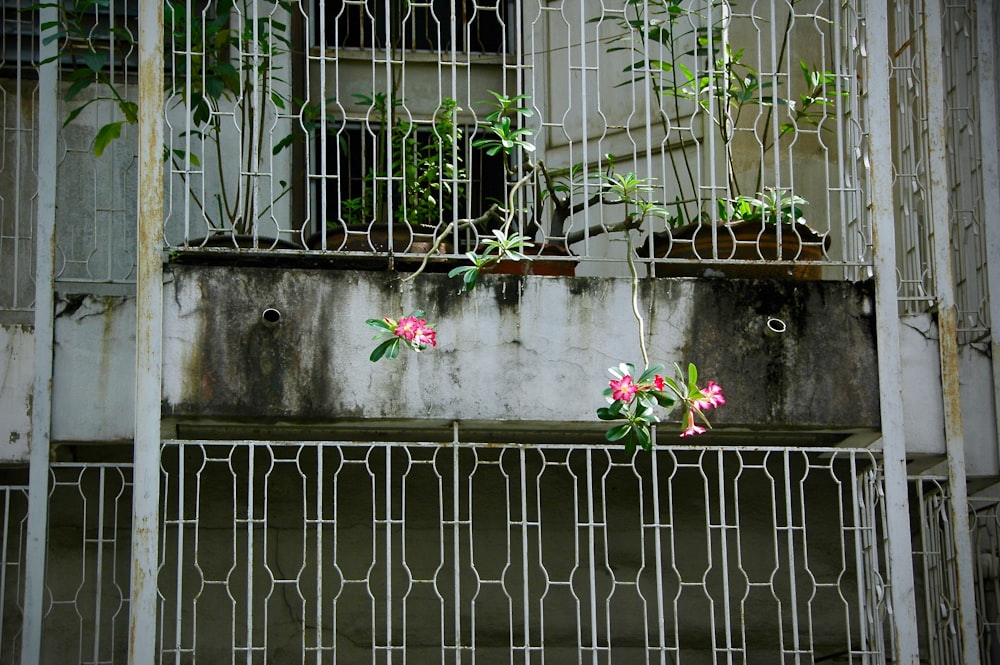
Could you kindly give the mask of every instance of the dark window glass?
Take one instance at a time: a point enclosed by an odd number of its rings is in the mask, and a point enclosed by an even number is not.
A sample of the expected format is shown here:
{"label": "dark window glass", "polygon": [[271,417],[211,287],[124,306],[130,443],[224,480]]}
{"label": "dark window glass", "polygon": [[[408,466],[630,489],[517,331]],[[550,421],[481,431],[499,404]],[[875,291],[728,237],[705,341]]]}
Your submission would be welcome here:
{"label": "dark window glass", "polygon": [[[325,46],[373,49],[384,49],[391,45],[402,50],[447,51],[454,49],[461,52],[504,53],[506,15],[506,0],[501,0],[494,5],[491,1],[459,0],[433,0],[428,3],[411,7],[406,0],[366,0],[356,3],[339,0],[326,0],[317,16],[324,22]],[[320,28],[317,20],[315,39],[319,42]]]}
{"label": "dark window glass", "polygon": [[[485,151],[473,147],[465,129],[459,145],[460,180],[449,184],[458,187],[458,208],[454,209],[452,191],[428,189],[428,183],[436,183],[437,177],[422,180],[415,186],[412,180],[414,172],[419,172],[419,162],[434,153],[431,129],[421,129],[413,132],[409,145],[398,148],[394,161],[392,190],[395,221],[435,225],[463,218],[480,216],[494,202],[502,203],[505,192],[503,157],[486,155]],[[339,209],[345,223],[352,228],[362,228],[374,219],[385,219],[385,211],[374,208],[386,202],[384,178],[373,179],[372,174],[379,171],[376,158],[378,139],[365,129],[358,125],[346,127],[338,136],[331,135],[327,142],[326,157],[327,170],[339,178],[321,178],[317,193],[316,218],[322,217],[325,203],[327,221],[335,222]],[[411,164],[405,177],[399,163]]]}

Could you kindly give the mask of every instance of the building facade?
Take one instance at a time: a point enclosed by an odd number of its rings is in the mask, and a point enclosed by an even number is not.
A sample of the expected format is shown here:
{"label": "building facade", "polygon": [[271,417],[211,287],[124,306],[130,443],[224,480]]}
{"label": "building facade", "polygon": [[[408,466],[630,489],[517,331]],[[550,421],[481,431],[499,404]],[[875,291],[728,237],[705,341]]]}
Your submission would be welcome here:
{"label": "building facade", "polygon": [[[73,0],[48,4],[5,3],[1,78],[4,130],[0,201],[0,663],[539,663],[1000,663],[999,412],[990,266],[1000,261],[998,14],[992,2],[842,2],[395,0]],[[723,389],[726,403],[706,412],[712,428],[691,438],[689,413],[636,405],[630,431],[602,394],[622,363]],[[416,353],[392,335],[397,321],[415,311],[435,327],[434,345]]]}

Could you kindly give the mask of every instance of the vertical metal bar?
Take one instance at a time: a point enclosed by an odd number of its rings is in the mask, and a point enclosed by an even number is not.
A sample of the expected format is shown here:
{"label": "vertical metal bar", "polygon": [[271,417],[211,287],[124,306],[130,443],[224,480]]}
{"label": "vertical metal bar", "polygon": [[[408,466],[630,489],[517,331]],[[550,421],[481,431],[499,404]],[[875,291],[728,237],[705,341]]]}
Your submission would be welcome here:
{"label": "vertical metal bar", "polygon": [[[249,665],[253,663],[254,640],[253,631],[253,614],[254,596],[253,592],[254,552],[254,523],[255,519],[254,506],[255,464],[256,450],[254,446],[248,446],[246,513],[246,571],[245,600],[246,606],[245,613],[245,662]],[[234,475],[238,483],[239,470],[234,470]],[[233,561],[240,561],[235,556]]]}
{"label": "vertical metal bar", "polygon": [[[99,477],[98,492],[96,499],[98,508],[96,537],[94,540],[96,547],[95,577],[94,588],[99,591],[95,594],[95,604],[93,618],[94,631],[91,657],[93,662],[100,662],[101,630],[103,626],[102,617],[103,576],[104,532],[105,526],[104,522],[106,481],[106,468],[102,466],[96,469]],[[84,543],[87,537],[84,533]]]}
{"label": "vertical metal bar", "polygon": [[139,182],[138,199],[136,377],[131,593],[128,662],[133,665],[153,665],[156,640],[159,493],[160,421],[162,327],[163,164],[163,4],[157,0],[139,0],[139,143],[138,150]]}
{"label": "vertical metal bar", "polygon": [[977,0],[976,9],[979,103],[982,187],[986,261],[987,265],[994,268],[987,271],[988,287],[987,299],[989,306],[991,333],[991,354],[994,382],[995,428],[1000,434],[1000,344],[1000,334],[995,333],[1000,322],[1000,264],[1000,189],[996,185],[1000,180],[1000,127],[997,120],[1000,109],[1000,72],[998,72],[996,33],[998,15],[995,0]]}
{"label": "vertical metal bar", "polygon": [[[315,662],[319,665],[323,659],[323,621],[324,591],[323,580],[324,542],[323,535],[324,523],[323,512],[324,486],[325,482],[324,459],[325,446],[318,445],[316,449],[317,462],[316,467],[316,502],[315,506],[316,526],[316,551],[315,555],[316,567],[315,626]],[[305,505],[309,498],[304,491],[303,502]],[[306,622],[305,614],[303,616],[303,629]],[[305,656],[303,652],[303,662],[305,662]]]}
{"label": "vertical metal bar", "polygon": [[[663,565],[662,529],[660,507],[661,496],[659,482],[657,432],[655,427],[652,432],[654,445],[650,453],[653,515],[653,525],[656,580],[662,580],[665,572]],[[667,665],[667,652],[665,622],[665,597],[662,583],[656,583],[656,620],[659,651],[659,665]]]}
{"label": "vertical metal bar", "polygon": [[[55,197],[57,170],[58,97],[58,61],[52,59],[39,67],[38,128],[38,172],[34,328],[34,366],[29,483],[28,522],[25,556],[25,587],[21,661],[22,665],[35,665],[39,663],[44,595],[48,506],[49,452],[51,426],[52,375],[54,332],[55,230]],[[40,26],[58,21],[58,10],[50,4],[39,9]],[[55,57],[58,44],[56,40],[49,42],[40,40],[40,62]]]}
{"label": "vertical metal bar", "polygon": [[[717,488],[717,498],[719,502],[719,526],[718,531],[720,539],[720,568],[722,579],[722,597],[725,631],[725,644],[726,662],[730,664],[734,663],[734,655],[735,649],[732,638],[732,610],[730,598],[731,593],[730,582],[730,564],[728,546],[728,513],[726,508],[725,457],[724,450],[716,450]],[[711,548],[711,526],[709,532],[709,548]],[[709,508],[709,516],[711,512]]]}
{"label": "vertical metal bar", "polygon": [[179,665],[181,649],[183,648],[183,613],[181,609],[182,605],[184,576],[184,548],[186,524],[185,513],[186,476],[184,460],[185,452],[185,447],[182,443],[174,446],[177,455],[176,506],[177,515],[176,526],[176,554],[174,598],[174,638],[176,642],[174,649],[174,662]]}
{"label": "vertical metal bar", "polygon": [[585,476],[587,503],[587,542],[589,559],[588,568],[588,578],[590,597],[590,621],[591,659],[594,665],[598,665],[598,627],[596,569],[597,565],[596,556],[596,542],[594,504],[595,500],[593,489],[594,472],[593,465],[593,451],[588,446],[585,450],[586,460],[586,472]]}
{"label": "vertical metal bar", "polygon": [[887,0],[870,0],[864,30],[868,47],[867,68],[867,119],[869,176],[870,180],[869,209],[872,221],[876,296],[876,320],[882,438],[885,469],[885,486],[889,561],[895,654],[896,665],[918,663],[918,645],[910,532],[903,415],[899,320],[896,297],[896,250],[892,195],[891,132],[885,130],[891,126],[890,108],[883,100],[889,99],[889,54]]}
{"label": "vertical metal bar", "polygon": [[[789,573],[790,612],[792,637],[795,663],[801,663],[801,652],[799,617],[799,606],[797,592],[797,583],[795,553],[795,533],[796,529],[794,523],[792,475],[790,465],[789,451],[785,450],[782,454],[785,490],[785,509],[787,554]],[[786,646],[782,643],[782,649]]]}
{"label": "vertical metal bar", "polygon": [[[521,549],[522,561],[521,565],[522,575],[522,610],[524,642],[524,665],[530,665],[532,659],[530,625],[528,555],[528,524],[527,507],[528,485],[526,466],[526,450],[523,446],[518,449],[520,467],[521,485],[520,499],[521,503]],[[538,522],[539,543],[541,541],[541,515],[539,511]],[[541,638],[544,643],[544,635]]]}
{"label": "vertical metal bar", "polygon": [[458,423],[453,421],[453,440],[452,444],[453,454],[452,484],[453,552],[453,562],[454,568],[453,572],[454,614],[454,629],[455,663],[462,663],[461,630],[460,556],[459,481],[459,452]]}
{"label": "vertical metal bar", "polygon": [[393,657],[393,628],[392,617],[393,605],[392,601],[393,593],[392,566],[392,486],[391,457],[392,447],[386,446],[385,451],[384,499],[385,503],[385,565],[386,585],[385,608],[386,615],[385,634],[386,664],[392,665]]}
{"label": "vertical metal bar", "polygon": [[942,58],[943,48],[941,1],[933,0],[925,3],[924,14],[923,47],[927,94],[928,169],[930,185],[930,215],[934,228],[932,254],[938,314],[939,346],[947,461],[950,489],[950,522],[955,547],[958,619],[959,636],[965,665],[976,665],[979,660],[973,577],[965,462],[965,444],[962,417],[958,349],[957,313],[951,257],[948,172],[944,133],[946,126],[944,103],[945,88]]}

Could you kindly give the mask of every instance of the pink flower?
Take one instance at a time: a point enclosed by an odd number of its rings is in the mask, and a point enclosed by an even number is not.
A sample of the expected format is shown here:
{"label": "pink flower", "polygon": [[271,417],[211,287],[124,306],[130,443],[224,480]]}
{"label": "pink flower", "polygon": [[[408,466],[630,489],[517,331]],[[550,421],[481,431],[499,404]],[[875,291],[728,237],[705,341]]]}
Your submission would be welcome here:
{"label": "pink flower", "polygon": [[662,376],[658,375],[654,376],[653,382],[653,386],[656,391],[664,391],[665,387],[665,382]]}
{"label": "pink flower", "polygon": [[700,391],[705,396],[692,402],[692,407],[699,410],[703,410],[720,406],[726,403],[725,399],[722,393],[721,387],[713,381],[709,381],[705,388]]}
{"label": "pink flower", "polygon": [[612,399],[629,402],[640,388],[633,382],[631,375],[626,374],[619,380],[612,379],[609,384],[612,391]]}
{"label": "pink flower", "polygon": [[689,437],[706,432],[706,427],[698,426],[695,422],[693,411],[689,411],[685,414],[685,418],[687,425],[680,435],[680,437]]}
{"label": "pink flower", "polygon": [[410,315],[400,319],[394,331],[395,335],[404,339],[409,345],[412,348],[419,351],[428,346],[436,346],[436,331],[426,324],[426,319]]}
{"label": "pink flower", "polygon": [[422,327],[415,333],[411,344],[421,347],[432,346],[436,346],[436,331],[429,327]]}
{"label": "pink flower", "polygon": [[408,342],[412,342],[417,333],[422,330],[426,323],[426,319],[420,319],[411,315],[400,319],[394,332],[396,336],[402,337]]}

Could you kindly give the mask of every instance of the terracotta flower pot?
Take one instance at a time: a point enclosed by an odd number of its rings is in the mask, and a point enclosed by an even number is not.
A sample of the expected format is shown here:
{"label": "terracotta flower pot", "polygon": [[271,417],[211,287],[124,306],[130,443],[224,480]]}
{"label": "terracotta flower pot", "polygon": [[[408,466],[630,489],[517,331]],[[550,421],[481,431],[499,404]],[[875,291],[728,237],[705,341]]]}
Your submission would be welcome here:
{"label": "terracotta flower pot", "polygon": [[[349,269],[372,270],[386,270],[390,268],[405,272],[417,270],[426,254],[434,246],[434,227],[411,227],[405,224],[394,224],[391,233],[392,256],[390,253],[390,232],[387,225],[373,225],[367,229],[352,229],[350,233],[338,226],[313,235],[306,242],[307,249],[323,251],[325,242],[325,250],[335,259],[332,265]],[[452,243],[446,240],[439,245],[435,256],[430,257],[425,272],[448,272],[454,265],[454,261],[445,255],[452,254]],[[406,257],[396,254],[406,252]]]}
{"label": "terracotta flower pot", "polygon": [[[831,237],[822,235],[804,223],[783,222],[779,225],[759,220],[748,220],[719,225],[714,239],[712,224],[694,223],[675,229],[669,234],[653,234],[653,255],[657,258],[690,259],[684,262],[656,263],[655,276],[703,276],[707,273],[736,278],[759,279],[820,279],[823,266],[807,264],[823,260],[830,245]],[[719,260],[751,261],[755,263],[706,263],[700,260],[713,258],[716,247]],[[768,263],[776,260],[803,262],[807,265],[776,265]],[[778,236],[779,226],[781,233],[780,242]]]}
{"label": "terracotta flower pot", "polygon": [[544,243],[527,249],[523,253],[532,259],[531,261],[517,261],[505,260],[491,266],[486,272],[492,274],[532,275],[555,276],[574,276],[578,262],[573,260],[548,260],[544,257],[569,257],[573,255],[564,247]]}
{"label": "terracotta flower pot", "polygon": [[271,267],[294,265],[300,257],[300,252],[278,252],[274,250],[302,250],[302,246],[289,240],[260,235],[230,234],[217,233],[207,237],[192,239],[184,246],[175,247],[171,252],[171,262],[187,264],[229,265]]}

